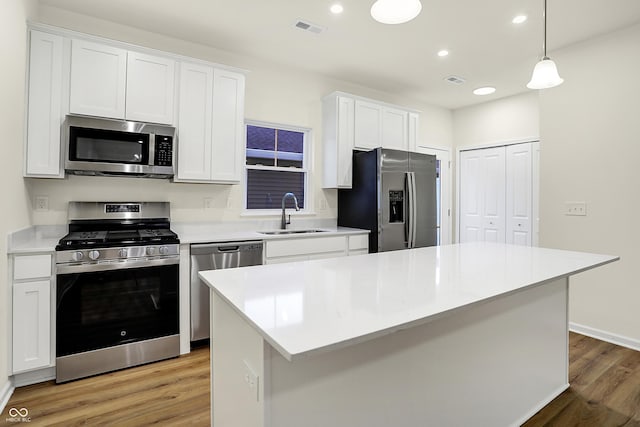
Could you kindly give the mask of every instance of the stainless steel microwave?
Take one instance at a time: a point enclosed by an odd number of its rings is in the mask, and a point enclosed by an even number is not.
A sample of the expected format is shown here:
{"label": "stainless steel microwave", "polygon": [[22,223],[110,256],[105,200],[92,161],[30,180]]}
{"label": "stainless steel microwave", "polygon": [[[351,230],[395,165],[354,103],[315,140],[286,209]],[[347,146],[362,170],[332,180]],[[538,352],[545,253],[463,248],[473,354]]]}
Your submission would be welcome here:
{"label": "stainless steel microwave", "polygon": [[65,169],[68,173],[87,175],[133,176],[135,177],[170,178],[174,176],[174,150],[175,128],[165,125],[68,115],[65,120],[64,131],[66,144]]}

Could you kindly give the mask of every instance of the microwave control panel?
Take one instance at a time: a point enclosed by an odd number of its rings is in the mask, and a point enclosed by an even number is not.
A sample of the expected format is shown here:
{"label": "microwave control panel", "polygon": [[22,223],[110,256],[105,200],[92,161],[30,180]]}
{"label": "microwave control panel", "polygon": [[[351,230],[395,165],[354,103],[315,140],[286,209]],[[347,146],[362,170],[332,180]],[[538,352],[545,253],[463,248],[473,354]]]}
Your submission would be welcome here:
{"label": "microwave control panel", "polygon": [[173,152],[173,139],[171,136],[167,136],[155,135],[155,153],[154,164],[158,166],[172,166]]}

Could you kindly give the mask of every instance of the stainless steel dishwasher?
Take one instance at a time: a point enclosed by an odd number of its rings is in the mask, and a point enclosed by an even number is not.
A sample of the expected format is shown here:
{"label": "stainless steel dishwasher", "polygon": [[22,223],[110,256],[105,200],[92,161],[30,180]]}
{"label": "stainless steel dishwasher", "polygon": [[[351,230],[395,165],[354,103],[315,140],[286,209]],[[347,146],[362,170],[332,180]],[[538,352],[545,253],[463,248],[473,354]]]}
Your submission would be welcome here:
{"label": "stainless steel dishwasher", "polygon": [[263,264],[263,241],[243,241],[241,242],[233,242],[198,244],[191,244],[191,259],[190,300],[191,314],[190,318],[191,332],[191,342],[209,338],[210,332],[209,288],[198,278],[198,272],[202,271],[258,265]]}

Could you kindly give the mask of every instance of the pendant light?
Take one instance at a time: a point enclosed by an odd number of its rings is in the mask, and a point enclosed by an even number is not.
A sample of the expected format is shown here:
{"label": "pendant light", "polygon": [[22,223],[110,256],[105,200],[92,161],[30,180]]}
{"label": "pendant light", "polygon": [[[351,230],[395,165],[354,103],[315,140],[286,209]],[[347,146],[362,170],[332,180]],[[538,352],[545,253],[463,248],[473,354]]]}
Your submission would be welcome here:
{"label": "pendant light", "polygon": [[556,65],[547,55],[546,50],[546,32],[547,25],[546,18],[547,0],[543,0],[544,4],[543,9],[543,20],[544,24],[543,39],[543,58],[535,65],[530,82],[526,85],[529,89],[542,89],[551,88],[560,85],[564,80],[559,76]]}
{"label": "pendant light", "polygon": [[378,22],[386,24],[401,24],[409,21],[415,18],[420,12],[422,8],[420,0],[377,0],[372,6],[370,10],[371,16]]}

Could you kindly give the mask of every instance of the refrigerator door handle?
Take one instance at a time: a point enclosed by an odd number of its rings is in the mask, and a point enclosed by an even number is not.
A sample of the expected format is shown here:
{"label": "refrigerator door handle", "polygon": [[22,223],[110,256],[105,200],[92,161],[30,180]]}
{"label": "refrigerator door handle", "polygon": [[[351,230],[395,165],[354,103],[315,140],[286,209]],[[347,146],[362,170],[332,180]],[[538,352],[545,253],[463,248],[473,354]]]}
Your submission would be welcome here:
{"label": "refrigerator door handle", "polygon": [[411,248],[415,247],[416,229],[416,206],[415,193],[416,189],[415,184],[415,176],[414,172],[407,172],[408,194],[409,205],[408,214],[408,221],[409,225],[408,230],[408,248]]}
{"label": "refrigerator door handle", "polygon": [[411,200],[410,196],[411,192],[411,173],[406,171],[405,176],[405,183],[406,205],[406,210],[404,222],[405,236],[406,247],[409,248],[411,247]]}
{"label": "refrigerator door handle", "polygon": [[411,194],[411,203],[412,209],[411,214],[413,218],[411,221],[411,228],[412,232],[411,243],[411,247],[414,248],[416,247],[416,242],[418,238],[418,206],[416,182],[416,176],[415,172],[411,172],[411,187],[412,185]]}

